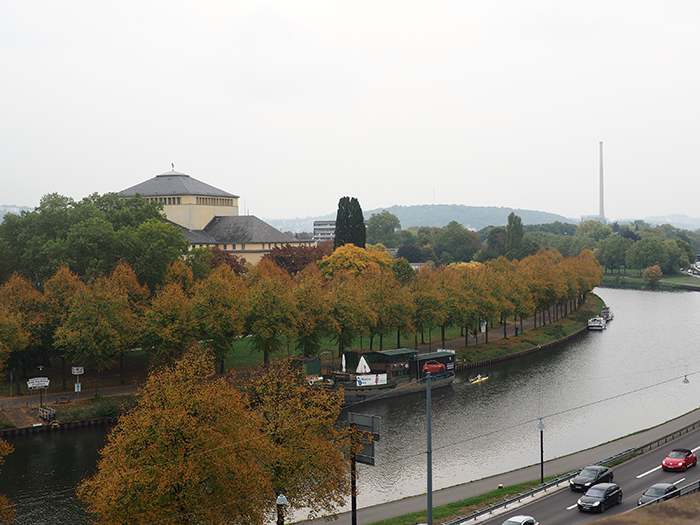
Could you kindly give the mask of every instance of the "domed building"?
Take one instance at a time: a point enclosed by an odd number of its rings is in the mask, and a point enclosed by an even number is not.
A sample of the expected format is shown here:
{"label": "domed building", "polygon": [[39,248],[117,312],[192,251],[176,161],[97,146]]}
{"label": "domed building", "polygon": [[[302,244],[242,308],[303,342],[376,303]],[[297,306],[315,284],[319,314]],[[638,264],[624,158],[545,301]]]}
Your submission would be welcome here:
{"label": "domed building", "polygon": [[255,264],[274,247],[289,244],[293,246],[314,246],[313,241],[301,241],[280,231],[256,217],[249,215],[239,216],[238,196],[219,189],[193,178],[187,174],[175,171],[173,166],[173,170],[166,172],[119,192],[122,197],[128,198],[138,194],[148,200],[163,203],[167,219],[176,226],[180,227],[191,248],[215,246],[245,258],[249,262]]}

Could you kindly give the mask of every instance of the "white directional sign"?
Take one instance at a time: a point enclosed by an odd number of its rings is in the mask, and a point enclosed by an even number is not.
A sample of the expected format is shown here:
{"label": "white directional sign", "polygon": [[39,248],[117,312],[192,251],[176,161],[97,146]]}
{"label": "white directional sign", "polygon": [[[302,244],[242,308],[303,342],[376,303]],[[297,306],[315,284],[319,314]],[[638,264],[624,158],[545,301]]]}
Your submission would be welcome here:
{"label": "white directional sign", "polygon": [[76,366],[72,367],[72,374],[75,375],[80,375],[84,374],[84,367],[74,367]]}
{"label": "white directional sign", "polygon": [[48,388],[50,382],[49,378],[45,377],[35,377],[31,378],[27,381],[27,385],[30,390]]}

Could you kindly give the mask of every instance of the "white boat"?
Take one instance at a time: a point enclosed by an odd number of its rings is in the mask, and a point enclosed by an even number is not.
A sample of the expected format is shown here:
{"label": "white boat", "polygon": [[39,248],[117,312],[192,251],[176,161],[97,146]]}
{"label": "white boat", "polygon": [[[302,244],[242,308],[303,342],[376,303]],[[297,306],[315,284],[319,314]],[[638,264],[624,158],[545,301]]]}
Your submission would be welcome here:
{"label": "white boat", "polygon": [[608,322],[614,319],[614,315],[610,308],[606,306],[607,307],[604,307],[601,313],[601,317],[607,322]]}
{"label": "white boat", "polygon": [[588,320],[588,330],[605,330],[607,322],[602,316],[596,316]]}

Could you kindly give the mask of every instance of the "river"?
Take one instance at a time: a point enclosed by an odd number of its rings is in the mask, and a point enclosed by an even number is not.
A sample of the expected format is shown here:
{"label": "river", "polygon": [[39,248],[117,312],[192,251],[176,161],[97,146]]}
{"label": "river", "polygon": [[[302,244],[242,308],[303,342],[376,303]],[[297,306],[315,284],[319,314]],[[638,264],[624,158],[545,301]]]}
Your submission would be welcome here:
{"label": "river", "polygon": [[[650,292],[601,288],[595,291],[614,311],[616,317],[603,332],[587,332],[555,348],[459,376],[452,385],[432,392],[433,486],[435,490],[539,462],[540,436],[536,423],[543,418],[545,460],[564,455],[664,422],[698,407],[700,399],[700,365],[696,363],[697,345],[696,332],[700,326],[700,293]],[[0,490],[19,504],[18,524],[74,524],[87,522],[71,490],[79,479],[94,467],[97,449],[103,445],[104,428],[94,428],[10,438],[16,449],[2,468]],[[351,411],[379,416],[382,420],[381,439],[376,445],[376,467],[360,465],[358,506],[363,507],[424,492],[426,488],[426,411],[424,394],[415,394],[358,405]],[[467,380],[478,372],[490,379],[473,386]],[[681,382],[686,374],[691,383]]]}

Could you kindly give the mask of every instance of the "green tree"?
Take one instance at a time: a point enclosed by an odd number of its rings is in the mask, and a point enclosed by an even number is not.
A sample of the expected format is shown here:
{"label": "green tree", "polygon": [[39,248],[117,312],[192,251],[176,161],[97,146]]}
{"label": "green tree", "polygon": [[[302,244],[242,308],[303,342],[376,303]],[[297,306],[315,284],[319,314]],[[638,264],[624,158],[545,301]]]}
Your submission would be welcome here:
{"label": "green tree", "polygon": [[632,246],[633,241],[618,234],[615,234],[605,239],[599,243],[599,250],[597,256],[601,264],[606,268],[613,270],[618,270],[625,266],[627,250]]}
{"label": "green tree", "polygon": [[345,196],[340,199],[338,207],[335,230],[334,249],[347,244],[352,244],[360,248],[365,248],[366,238],[366,229],[362,210],[358,200],[354,197],[352,198]]}
{"label": "green tree", "polygon": [[454,262],[467,262],[471,261],[475,253],[479,250],[481,243],[478,237],[475,233],[467,229],[456,221],[452,221],[435,234],[433,249],[440,263],[447,264]]}
{"label": "green tree", "polygon": [[193,349],[173,365],[151,374],[139,396],[137,407],[120,417],[116,427],[109,433],[105,447],[101,450],[96,473],[82,482],[77,489],[78,497],[88,504],[88,511],[102,523],[133,524],[164,522],[176,524],[203,523],[249,523],[253,525],[263,525],[273,509],[274,495],[270,475],[265,466],[272,452],[268,439],[260,432],[263,423],[259,415],[247,409],[243,395],[238,388],[222,378],[215,378],[213,358]]}
{"label": "green tree", "polygon": [[383,212],[371,214],[367,226],[367,243],[374,244],[380,243],[389,248],[393,248],[397,246],[398,237],[397,232],[401,228],[400,221],[397,216],[386,210],[381,211]]}
{"label": "green tree", "polygon": [[521,218],[512,211],[508,216],[508,223],[506,227],[506,257],[509,259],[519,259],[524,256],[520,253],[520,248],[524,235],[524,231]]}
{"label": "green tree", "polygon": [[664,241],[657,238],[650,237],[646,237],[634,243],[628,250],[626,257],[626,266],[629,268],[638,268],[641,276],[644,269],[648,267],[657,265],[661,268],[666,268],[670,267],[670,263],[667,251],[664,246]]}

